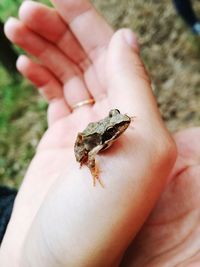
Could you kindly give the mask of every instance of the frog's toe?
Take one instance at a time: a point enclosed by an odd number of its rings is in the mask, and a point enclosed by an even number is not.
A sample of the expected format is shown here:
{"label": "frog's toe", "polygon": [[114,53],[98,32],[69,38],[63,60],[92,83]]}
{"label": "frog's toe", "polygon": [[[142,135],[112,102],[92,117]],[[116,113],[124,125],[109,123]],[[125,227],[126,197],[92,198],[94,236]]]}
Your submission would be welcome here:
{"label": "frog's toe", "polygon": [[99,177],[99,176],[94,177],[93,175],[93,186],[96,186],[96,181],[98,181],[100,185],[104,188],[104,184],[103,183]]}

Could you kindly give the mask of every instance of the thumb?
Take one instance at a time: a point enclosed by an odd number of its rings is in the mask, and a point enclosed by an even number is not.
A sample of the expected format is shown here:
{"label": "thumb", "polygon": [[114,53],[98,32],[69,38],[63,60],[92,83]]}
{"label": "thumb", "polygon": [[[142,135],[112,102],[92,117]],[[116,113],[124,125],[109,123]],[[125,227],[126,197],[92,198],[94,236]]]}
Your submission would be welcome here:
{"label": "thumb", "polygon": [[120,71],[120,73],[130,71],[131,69],[131,75],[132,75],[136,76],[133,78],[141,78],[142,80],[146,80],[149,84],[149,80],[150,81],[140,56],[140,49],[138,41],[135,33],[134,33],[129,29],[119,29],[113,36],[110,43],[109,48],[109,55],[108,59],[109,71],[113,74]]}
{"label": "thumb", "polygon": [[107,83],[108,93],[114,102],[115,106],[120,108],[126,112],[137,112],[133,114],[141,114],[149,117],[149,112],[153,111],[159,114],[155,100],[152,91],[151,87],[151,83],[146,71],[143,63],[140,56],[139,45],[137,41],[136,35],[129,29],[119,29],[113,36],[110,42],[108,49],[107,60]]}

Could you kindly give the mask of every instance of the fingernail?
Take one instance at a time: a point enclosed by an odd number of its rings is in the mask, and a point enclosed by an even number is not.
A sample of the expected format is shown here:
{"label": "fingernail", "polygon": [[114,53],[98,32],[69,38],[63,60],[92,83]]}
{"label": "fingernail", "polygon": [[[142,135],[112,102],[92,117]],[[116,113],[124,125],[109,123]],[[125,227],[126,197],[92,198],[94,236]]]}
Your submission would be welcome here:
{"label": "fingernail", "polygon": [[139,53],[139,45],[136,35],[131,31],[133,30],[127,29],[125,30],[124,31],[124,37],[126,41],[127,44],[133,48],[133,49],[138,51]]}

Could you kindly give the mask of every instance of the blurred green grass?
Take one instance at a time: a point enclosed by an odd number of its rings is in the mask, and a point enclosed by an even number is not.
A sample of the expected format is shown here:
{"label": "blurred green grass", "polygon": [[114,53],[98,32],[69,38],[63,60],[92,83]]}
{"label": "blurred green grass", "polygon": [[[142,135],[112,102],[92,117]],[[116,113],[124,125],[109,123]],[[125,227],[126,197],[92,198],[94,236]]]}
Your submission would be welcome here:
{"label": "blurred green grass", "polygon": [[0,66],[0,141],[0,184],[6,184],[6,185],[18,187],[25,173],[28,164],[33,156],[37,144],[42,134],[46,128],[46,120],[45,116],[46,110],[46,103],[37,93],[29,83],[19,79],[18,80],[10,78],[4,69]]}
{"label": "blurred green grass", "polygon": [[[26,81],[19,75],[12,73],[10,73],[0,64],[0,184],[17,187],[19,186],[29,163],[34,154],[35,149],[38,142],[47,125],[46,120],[46,112],[47,104],[38,94],[36,90]],[[16,16],[18,8],[22,2],[21,0],[1,0],[0,7],[0,20],[5,21],[10,16]],[[42,1],[47,3],[49,1]]]}
{"label": "blurred green grass", "polygon": [[[0,5],[0,19],[4,21],[9,17],[12,16],[17,16],[18,10],[18,9],[20,5],[23,1],[24,0],[1,0]],[[41,0],[37,2],[41,2],[46,4],[49,5],[51,5],[49,0]]]}
{"label": "blurred green grass", "polygon": [[17,15],[17,11],[19,6],[22,1],[21,0],[17,0],[13,1],[14,0],[1,0],[0,5],[0,19],[4,21],[10,16],[15,16]]}
{"label": "blurred green grass", "polygon": [[46,116],[45,116],[47,104],[37,93],[29,83],[19,78],[13,78],[0,66],[0,184],[6,184],[6,185],[18,187],[25,173],[28,164],[33,156],[37,144],[42,134],[46,128]]}

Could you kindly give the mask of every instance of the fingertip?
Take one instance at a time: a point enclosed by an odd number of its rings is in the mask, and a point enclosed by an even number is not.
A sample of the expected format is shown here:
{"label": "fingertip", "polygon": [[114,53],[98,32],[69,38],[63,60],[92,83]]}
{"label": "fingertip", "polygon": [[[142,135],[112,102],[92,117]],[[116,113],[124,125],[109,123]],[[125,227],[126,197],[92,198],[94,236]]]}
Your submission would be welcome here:
{"label": "fingertip", "polygon": [[127,28],[124,28],[117,31],[113,36],[110,43],[108,50],[108,61],[107,68],[109,76],[115,76],[119,73],[124,73],[125,77],[128,73],[129,76],[140,81],[142,80],[149,85],[151,82],[148,74],[141,58],[139,45],[136,34],[131,30]]}
{"label": "fingertip", "polygon": [[137,40],[136,34],[132,32],[132,30],[125,28],[118,30],[113,36],[110,43],[108,50],[108,67],[111,71],[112,72],[116,73],[123,71],[130,72],[131,74],[135,73],[137,77],[141,76],[146,79],[146,74],[142,60],[140,56],[140,51],[139,44]]}
{"label": "fingertip", "polygon": [[4,29],[5,34],[8,39],[12,42],[18,44],[20,44],[22,37],[24,33],[24,27],[23,23],[16,18],[12,17],[10,17],[5,24]]}
{"label": "fingertip", "polygon": [[25,15],[25,18],[27,13],[27,8],[29,11],[29,6],[31,5],[30,2],[32,1],[24,1],[19,8],[18,13],[19,18],[22,19],[23,19]]}
{"label": "fingertip", "polygon": [[17,69],[24,77],[28,79],[34,84],[39,87],[40,86],[46,83],[46,72],[44,72],[43,68],[39,65],[30,59],[28,56],[24,55],[20,55],[17,60],[16,65]]}
{"label": "fingertip", "polygon": [[140,52],[140,48],[137,36],[136,35],[131,29],[127,28],[122,28],[115,32],[115,33],[112,38],[111,43],[114,43],[115,47],[116,45],[117,44],[123,46],[127,45],[134,50],[134,52],[138,53]]}
{"label": "fingertip", "polygon": [[140,48],[137,36],[132,30],[127,28],[128,29],[123,29],[121,33],[125,39],[125,40],[130,47],[132,47],[135,51],[135,52],[139,53],[140,52]]}
{"label": "fingertip", "polygon": [[16,62],[16,66],[18,71],[23,72],[23,69],[29,66],[30,64],[30,59],[25,55],[20,55],[17,60]]}
{"label": "fingertip", "polygon": [[41,4],[37,3],[33,2],[35,1],[27,0],[29,1],[24,1],[21,5],[19,9],[18,14],[19,18],[23,21],[29,19],[30,15],[32,15],[36,12],[38,12],[38,11],[37,7]]}
{"label": "fingertip", "polygon": [[9,17],[7,21],[5,22],[4,27],[4,32],[7,37],[7,38],[11,39],[12,35],[13,37],[14,30],[16,27],[16,23],[17,25],[18,21],[17,19],[13,17]]}

